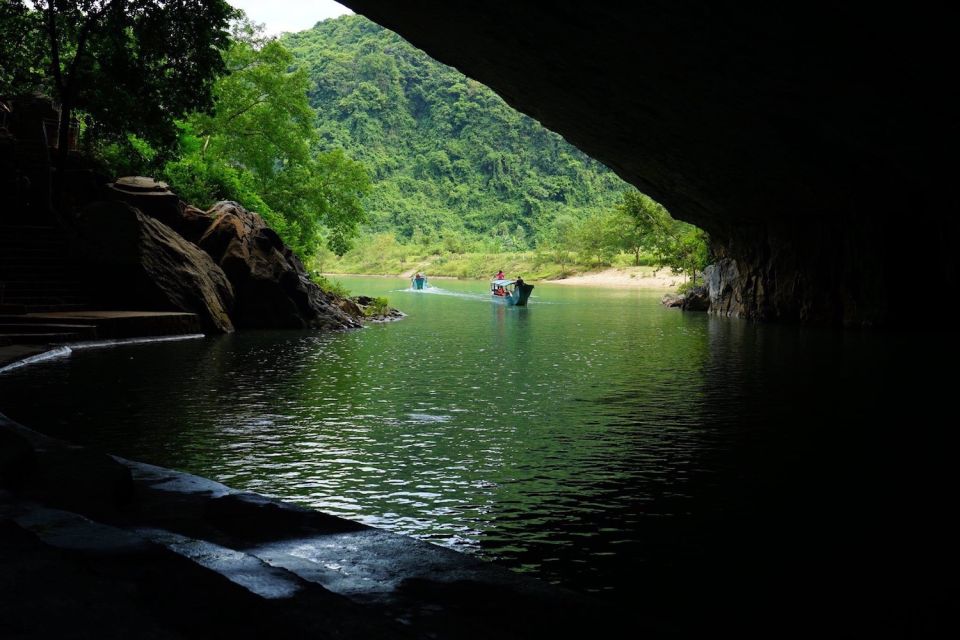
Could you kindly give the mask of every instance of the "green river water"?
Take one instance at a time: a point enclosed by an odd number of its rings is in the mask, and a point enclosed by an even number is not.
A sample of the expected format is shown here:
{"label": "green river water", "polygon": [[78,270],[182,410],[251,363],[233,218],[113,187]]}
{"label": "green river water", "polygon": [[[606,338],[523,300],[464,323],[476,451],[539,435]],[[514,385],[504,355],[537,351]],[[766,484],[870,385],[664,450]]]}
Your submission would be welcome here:
{"label": "green river water", "polygon": [[[851,568],[868,565],[865,554],[922,509],[907,489],[923,483],[904,432],[924,433],[934,411],[912,397],[941,394],[940,382],[904,354],[924,354],[926,338],[771,326],[666,309],[659,304],[660,292],[538,285],[528,308],[492,305],[483,282],[435,280],[431,291],[411,292],[403,279],[339,278],[352,291],[387,296],[408,318],[347,333],[254,332],[186,341],[90,350],[0,375],[0,410],[33,428],[127,457],[190,472],[495,560],[558,584],[650,608],[705,601],[701,591],[723,592],[727,580],[751,578],[758,594],[767,580],[830,565],[852,548]],[[882,526],[887,507],[899,515]]]}

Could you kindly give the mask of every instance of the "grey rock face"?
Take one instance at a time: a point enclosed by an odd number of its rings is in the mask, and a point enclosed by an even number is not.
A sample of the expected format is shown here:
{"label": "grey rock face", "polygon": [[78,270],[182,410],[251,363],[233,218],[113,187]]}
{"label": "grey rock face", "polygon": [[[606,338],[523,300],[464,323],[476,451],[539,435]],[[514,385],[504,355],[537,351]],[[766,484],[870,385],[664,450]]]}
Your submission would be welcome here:
{"label": "grey rock face", "polygon": [[708,266],[704,271],[711,312],[718,315],[740,317],[743,313],[743,309],[739,306],[735,292],[735,288],[739,280],[739,275],[736,262],[729,258],[720,260]]}

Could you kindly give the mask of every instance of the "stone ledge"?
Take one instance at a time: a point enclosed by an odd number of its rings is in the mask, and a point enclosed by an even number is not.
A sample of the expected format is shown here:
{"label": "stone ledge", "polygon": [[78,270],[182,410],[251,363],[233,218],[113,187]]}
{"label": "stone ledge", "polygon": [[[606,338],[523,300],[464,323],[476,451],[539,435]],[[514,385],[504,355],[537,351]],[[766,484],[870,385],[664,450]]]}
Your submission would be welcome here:
{"label": "stone ledge", "polygon": [[[615,635],[618,612],[592,599],[438,546],[259,495],[237,491],[209,479],[97,453],[36,433],[0,415],[0,432],[28,443],[36,455],[36,464],[16,467],[17,479],[0,473],[0,533],[27,545],[37,558],[21,562],[24,573],[45,566],[41,585],[34,580],[30,606],[20,602],[23,593],[14,582],[0,580],[0,609],[30,611],[46,601],[51,609],[64,600],[77,604],[96,596],[115,609],[128,630],[154,637],[177,636],[186,628],[229,631],[242,637],[267,631],[275,637],[304,637],[323,629],[323,637],[352,638],[513,638]],[[87,482],[82,491],[49,483],[49,475],[36,472],[53,462],[63,478],[68,477],[75,456],[80,467],[103,482]],[[99,579],[106,573],[128,593],[178,592],[162,603],[135,601]],[[80,614],[71,636],[100,635],[101,631]],[[128,474],[126,483],[113,471],[120,467]],[[211,609],[196,603],[209,601],[217,603]],[[142,616],[142,628],[128,626]]]}

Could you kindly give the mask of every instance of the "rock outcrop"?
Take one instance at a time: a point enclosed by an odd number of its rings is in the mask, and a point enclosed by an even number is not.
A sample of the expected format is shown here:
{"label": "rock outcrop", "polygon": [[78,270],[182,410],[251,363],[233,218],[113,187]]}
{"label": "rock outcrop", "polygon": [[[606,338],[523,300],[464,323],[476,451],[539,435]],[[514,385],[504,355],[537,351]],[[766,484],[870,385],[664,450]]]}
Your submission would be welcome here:
{"label": "rock outcrop", "polygon": [[710,301],[707,286],[701,285],[692,288],[684,293],[681,307],[683,311],[695,311],[704,312],[709,310],[710,306]]}
{"label": "rock outcrop", "polygon": [[336,303],[337,297],[324,291],[312,281],[300,260],[258,214],[248,211],[237,203],[226,201],[215,204],[206,214],[212,221],[198,241],[198,245],[212,257],[223,270],[233,285],[236,296],[233,318],[238,328],[305,329],[309,328],[342,329],[360,327],[360,322],[343,311]]}
{"label": "rock outcrop", "polygon": [[355,296],[346,300],[355,307],[361,316],[372,322],[388,322],[401,319],[406,316],[403,312],[385,305],[383,300],[361,295],[362,296]]}
{"label": "rock outcrop", "polygon": [[668,308],[681,308],[683,304],[683,296],[669,293],[665,294],[661,297],[661,304]]}
{"label": "rock outcrop", "polygon": [[534,117],[668,207],[674,215],[707,229],[738,277],[725,279],[729,302],[716,307],[724,313],[754,318],[863,326],[912,321],[907,315],[894,313],[896,297],[916,286],[904,264],[923,264],[948,283],[957,276],[957,255],[953,245],[960,222],[954,185],[958,98],[949,85],[953,21],[946,6],[905,11],[893,5],[746,3],[722,6],[702,0],[599,4],[585,11],[575,3],[519,3],[500,0],[468,5],[431,0],[399,3],[382,0],[344,0],[344,4],[403,36],[434,57],[487,84],[513,106]]}
{"label": "rock outcrop", "polygon": [[709,296],[709,291],[706,285],[700,285],[689,290],[685,293],[680,295],[667,293],[661,299],[661,304],[669,308],[678,308],[684,311],[695,311],[704,312],[710,310],[711,306],[711,300]]}
{"label": "rock outcrop", "polygon": [[742,302],[741,293],[747,289],[745,283],[741,282],[736,261],[724,257],[705,268],[704,275],[711,309],[713,313],[724,316],[733,317],[744,315],[746,310]]}
{"label": "rock outcrop", "polygon": [[79,237],[77,244],[91,268],[91,284],[105,302],[116,307],[187,311],[197,314],[205,332],[231,332],[234,328],[230,313],[234,305],[233,288],[224,273],[205,252],[183,238],[166,225],[122,202],[97,202],[80,211],[75,220],[75,230]]}
{"label": "rock outcrop", "polygon": [[122,177],[107,187],[110,198],[130,205],[167,226],[208,255],[228,279],[235,298],[229,309],[233,325],[245,329],[345,329],[360,327],[365,314],[355,305],[345,305],[339,297],[326,293],[311,280],[301,261],[259,215],[234,202],[219,202],[206,212],[186,204],[165,184],[148,177]]}

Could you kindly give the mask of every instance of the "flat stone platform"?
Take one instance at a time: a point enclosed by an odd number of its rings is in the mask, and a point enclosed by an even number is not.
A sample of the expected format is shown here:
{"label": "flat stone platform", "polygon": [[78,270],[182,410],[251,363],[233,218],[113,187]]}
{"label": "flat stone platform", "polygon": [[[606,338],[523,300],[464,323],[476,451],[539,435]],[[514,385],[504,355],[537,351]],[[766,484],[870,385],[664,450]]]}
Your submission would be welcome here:
{"label": "flat stone platform", "polygon": [[[583,595],[567,591],[448,549],[258,495],[241,492],[201,477],[113,457],[47,437],[0,416],[0,618],[0,637],[301,638],[517,638],[620,637],[623,633],[623,617],[618,611]],[[630,636],[641,631],[632,620]]]}
{"label": "flat stone platform", "polygon": [[97,339],[114,339],[134,337],[191,334],[202,333],[196,314],[182,312],[105,310],[93,310],[91,311],[67,311],[28,313],[19,315],[0,316],[0,321],[42,324],[87,324],[96,326]]}

